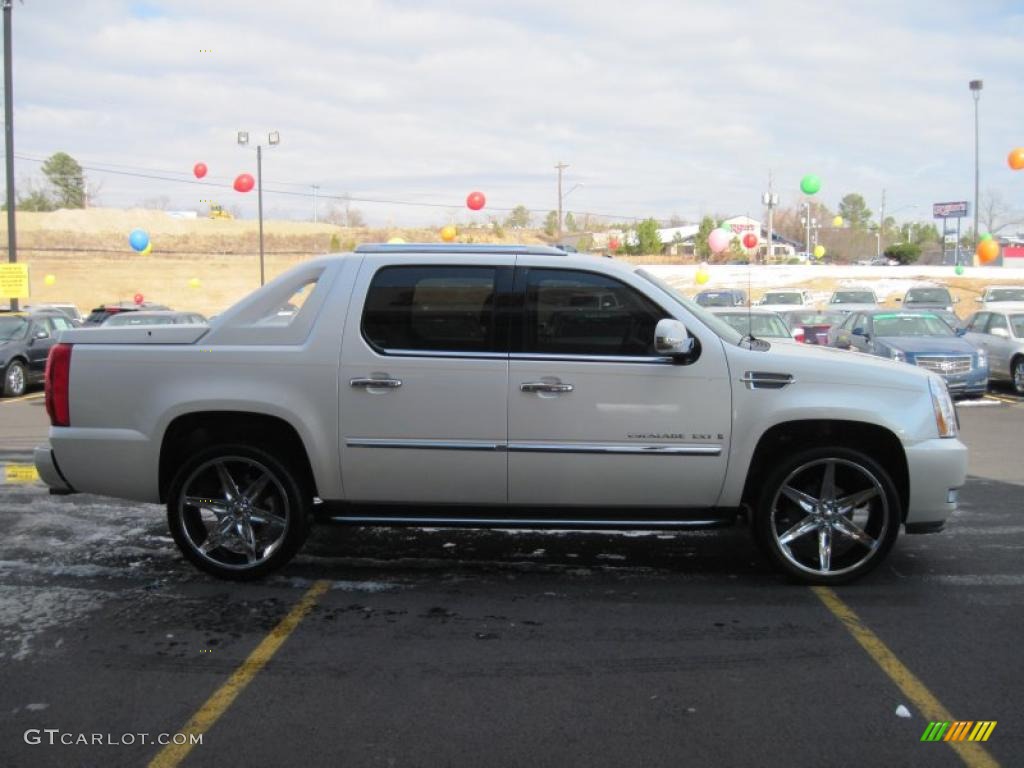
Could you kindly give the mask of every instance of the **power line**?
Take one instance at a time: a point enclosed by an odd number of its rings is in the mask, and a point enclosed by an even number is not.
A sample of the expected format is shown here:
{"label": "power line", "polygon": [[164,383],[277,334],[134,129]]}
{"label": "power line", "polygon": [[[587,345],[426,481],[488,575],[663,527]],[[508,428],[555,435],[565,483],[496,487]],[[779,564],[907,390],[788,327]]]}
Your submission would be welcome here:
{"label": "power line", "polygon": [[[184,172],[155,170],[138,166],[105,163],[101,165],[79,165],[84,170],[121,176],[228,189],[233,189],[233,184],[228,182],[218,182],[171,176],[159,174],[184,174]],[[447,203],[364,197],[357,197],[349,194],[325,192],[318,190],[315,197],[346,202],[356,202],[374,204],[451,209],[462,207],[463,203]],[[593,211],[580,211],[586,215],[615,219],[637,221],[643,218],[639,216]],[[265,192],[285,196],[308,198],[314,197],[312,193],[298,190],[287,190],[266,188]],[[14,157],[20,160],[43,164],[45,159],[15,153]],[[488,206],[490,211],[511,212],[516,208]],[[531,213],[541,214],[547,212],[546,208],[526,208]],[[275,184],[295,185],[309,188],[309,185],[292,182],[275,182]],[[116,170],[121,168],[134,170]]]}

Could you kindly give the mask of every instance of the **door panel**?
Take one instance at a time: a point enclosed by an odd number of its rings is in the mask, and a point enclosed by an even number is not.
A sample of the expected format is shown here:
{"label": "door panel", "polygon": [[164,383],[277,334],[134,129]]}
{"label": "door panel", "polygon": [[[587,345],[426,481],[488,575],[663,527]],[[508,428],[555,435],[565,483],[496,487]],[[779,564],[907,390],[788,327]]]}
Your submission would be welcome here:
{"label": "door panel", "polygon": [[[499,504],[507,503],[507,353],[496,351],[508,342],[495,328],[495,294],[511,287],[511,265],[433,268],[414,257],[380,278],[366,303],[362,299],[382,264],[379,257],[366,257],[357,281],[345,330],[339,386],[342,478],[347,499],[365,502]],[[365,379],[390,379],[390,386],[372,386]]]}

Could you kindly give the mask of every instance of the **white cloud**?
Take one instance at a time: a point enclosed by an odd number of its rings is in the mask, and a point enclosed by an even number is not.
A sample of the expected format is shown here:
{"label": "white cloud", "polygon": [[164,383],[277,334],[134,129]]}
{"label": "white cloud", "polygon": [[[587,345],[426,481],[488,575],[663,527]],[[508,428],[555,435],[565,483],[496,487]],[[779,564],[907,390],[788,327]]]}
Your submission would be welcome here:
{"label": "white cloud", "polygon": [[[845,192],[860,191],[875,208],[883,186],[902,204],[973,195],[973,112],[966,80],[985,78],[982,111],[983,182],[1019,202],[1024,177],[1008,172],[1005,153],[1024,142],[1021,126],[1024,17],[1001,4],[862,3],[841,7],[790,0],[762,3],[629,2],[377,2],[372,0],[267,2],[103,2],[75,5],[40,0],[15,8],[16,152],[41,157],[62,148],[86,163],[116,163],[185,172],[201,158],[223,182],[255,165],[253,156],[234,146],[234,130],[280,130],[283,144],[265,156],[265,183],[300,191],[317,182],[325,193],[459,203],[471,188],[484,189],[493,207],[555,207],[554,162],[569,161],[568,184],[583,183],[566,205],[623,214],[696,216],[704,211],[757,212],[769,168],[786,203],[797,200],[797,179],[812,170],[823,177],[822,200],[834,205]],[[102,198],[108,204],[128,204],[162,193],[184,208],[209,195],[204,188],[105,175]],[[414,223],[446,219],[448,210],[364,205],[372,219]],[[274,209],[308,216],[310,200],[267,195]],[[39,167],[21,161],[19,177]]]}

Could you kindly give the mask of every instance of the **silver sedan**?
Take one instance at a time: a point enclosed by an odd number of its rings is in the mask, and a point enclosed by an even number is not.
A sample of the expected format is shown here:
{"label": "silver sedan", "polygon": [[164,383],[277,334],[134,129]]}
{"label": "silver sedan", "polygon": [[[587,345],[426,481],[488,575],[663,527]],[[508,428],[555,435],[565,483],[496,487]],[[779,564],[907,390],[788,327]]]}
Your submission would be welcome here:
{"label": "silver sedan", "polygon": [[1024,304],[995,311],[977,311],[967,321],[965,338],[975,346],[987,350],[989,359],[990,380],[1010,381],[1018,394],[1024,395]]}

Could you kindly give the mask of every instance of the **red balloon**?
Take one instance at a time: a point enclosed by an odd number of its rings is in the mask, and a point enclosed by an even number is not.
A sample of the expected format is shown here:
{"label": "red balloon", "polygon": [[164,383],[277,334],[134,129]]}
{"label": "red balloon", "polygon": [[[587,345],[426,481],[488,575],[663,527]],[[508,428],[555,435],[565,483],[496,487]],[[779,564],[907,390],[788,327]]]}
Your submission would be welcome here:
{"label": "red balloon", "polygon": [[193,169],[194,175],[198,178],[203,178],[207,173],[208,169],[205,163],[200,162],[195,164]]}
{"label": "red balloon", "polygon": [[756,247],[758,243],[758,238],[754,233],[748,232],[743,236],[742,241],[744,247],[748,249],[752,249]]}
{"label": "red balloon", "polygon": [[254,177],[250,174],[246,173],[242,173],[235,178],[233,186],[236,191],[244,193],[251,191],[255,185]]}
{"label": "red balloon", "polygon": [[614,251],[620,247],[620,243],[618,239],[612,237],[609,241],[609,248]]}
{"label": "red balloon", "polygon": [[466,203],[467,207],[475,211],[483,208],[486,203],[486,199],[483,193],[478,191],[473,191],[467,196]]}
{"label": "red balloon", "polygon": [[144,296],[140,293],[136,293],[133,298],[134,298],[134,303],[138,305],[142,304],[144,300]]}

